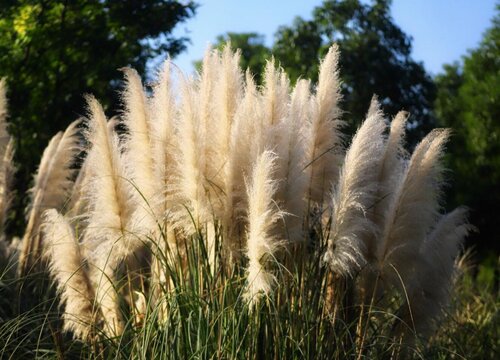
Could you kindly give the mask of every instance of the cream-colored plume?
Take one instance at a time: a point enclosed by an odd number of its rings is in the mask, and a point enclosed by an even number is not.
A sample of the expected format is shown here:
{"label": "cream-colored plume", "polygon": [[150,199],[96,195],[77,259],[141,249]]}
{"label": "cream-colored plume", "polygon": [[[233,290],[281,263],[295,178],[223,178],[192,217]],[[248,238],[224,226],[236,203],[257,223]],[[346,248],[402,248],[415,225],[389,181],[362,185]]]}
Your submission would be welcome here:
{"label": "cream-colored plume", "polygon": [[372,220],[376,225],[378,231],[370,237],[367,243],[367,253],[370,261],[373,261],[377,250],[377,240],[380,234],[381,229],[383,229],[388,210],[396,195],[395,189],[396,189],[405,169],[405,163],[407,154],[404,148],[404,138],[407,116],[407,112],[399,112],[391,123],[389,136],[386,142],[384,153],[379,170],[378,183],[378,188],[374,206],[368,212]]}
{"label": "cream-colored plume", "polygon": [[44,210],[52,208],[60,210],[64,208],[72,187],[74,170],[72,166],[77,154],[81,149],[79,144],[78,131],[78,127],[79,121],[75,121],[68,126],[64,133],[60,132],[53,137],[50,141],[42,156],[38,171],[34,179],[34,185],[30,192],[32,197],[30,205],[28,208],[28,222],[23,239],[23,250],[20,256],[18,275],[22,275],[27,268],[31,266],[33,262],[37,260],[40,255],[42,237],[40,236],[39,229],[41,222],[41,217]]}
{"label": "cream-colored plume", "polygon": [[443,168],[442,164],[443,150],[449,134],[449,130],[441,129],[436,129],[424,138],[416,148],[403,174],[394,189],[395,194],[391,199],[385,218],[385,223],[378,243],[376,255],[377,263],[376,267],[378,272],[382,274],[387,281],[396,285],[402,280],[404,284],[398,284],[406,287],[411,286],[409,282],[414,271],[415,261],[424,240],[436,221],[439,214],[439,201],[441,192]]}
{"label": "cream-colored plume", "polygon": [[367,215],[367,211],[375,205],[376,199],[378,175],[384,151],[384,133],[386,126],[379,104],[374,97],[371,103],[367,118],[355,135],[347,152],[340,174],[339,183],[334,189],[333,200],[333,212],[330,236],[328,240],[328,246],[325,256],[326,263],[330,265],[333,271],[343,275],[353,275],[364,263],[366,259],[366,239],[373,235],[376,230],[374,225]]}
{"label": "cream-colored plume", "polygon": [[0,160],[0,238],[3,238],[5,226],[6,221],[11,202],[13,198],[13,195],[11,191],[11,185],[13,177],[15,170],[13,162],[14,150],[14,143],[12,138],[7,145],[3,154],[3,156]]}
{"label": "cream-colored plume", "polygon": [[287,213],[284,219],[284,227],[283,231],[286,237],[290,242],[294,243],[305,240],[302,228],[306,207],[306,196],[308,177],[307,179],[308,172],[304,171],[307,160],[305,156],[305,141],[302,131],[304,129],[303,125],[310,122],[311,110],[310,95],[310,81],[306,80],[299,80],[296,85],[292,94],[288,115],[282,120],[280,131],[281,135],[279,147],[281,156],[277,163],[282,169],[282,180],[279,185],[276,198],[281,201],[282,209]]}
{"label": "cream-colored plume", "polygon": [[176,167],[179,174],[179,191],[181,195],[181,201],[189,210],[193,218],[194,224],[182,213],[177,217],[184,219],[182,227],[194,233],[194,228],[199,225],[209,217],[209,203],[206,192],[204,171],[207,153],[204,150],[204,142],[203,131],[198,121],[198,111],[197,107],[198,97],[189,79],[181,83],[182,93],[181,108],[179,126],[179,143],[180,145],[179,154],[176,160]]}
{"label": "cream-colored plume", "polygon": [[[220,54],[220,75],[216,82],[214,116],[214,126],[217,130],[213,142],[215,142],[214,152],[215,176],[210,181],[216,195],[212,203],[215,208],[215,213],[221,217],[224,232],[225,250],[236,250],[234,244],[239,242],[238,230],[240,221],[234,218],[236,210],[233,206],[241,194],[243,185],[235,183],[235,178],[242,177],[241,171],[245,165],[245,160],[240,158],[244,162],[239,164],[237,158],[248,155],[241,154],[240,141],[245,142],[240,131],[242,127],[235,122],[241,122],[241,113],[237,115],[237,111],[241,105],[243,93],[243,74],[239,65],[240,57],[240,51],[233,52],[228,42]],[[252,115],[247,113],[243,115],[247,118]]]}
{"label": "cream-colored plume", "polygon": [[252,169],[252,165],[256,158],[253,152],[253,142],[258,131],[259,115],[260,109],[258,99],[259,95],[254,81],[251,74],[247,71],[246,76],[244,96],[234,116],[234,123],[231,130],[228,159],[226,185],[226,193],[224,211],[224,226],[226,230],[226,235],[225,240],[232,256],[239,257],[240,253],[244,248],[245,241],[244,232],[246,218],[245,216],[248,206],[245,184],[245,177],[250,176]]}
{"label": "cream-colored plume", "polygon": [[153,161],[152,142],[150,137],[151,133],[151,124],[148,103],[144,91],[140,77],[136,71],[125,67],[124,71],[126,82],[125,90],[123,94],[123,98],[125,109],[123,116],[123,121],[127,128],[128,133],[124,140],[124,152],[125,165],[131,181],[133,184],[133,196],[134,208],[131,221],[132,231],[136,236],[150,236],[151,232],[155,230],[157,225],[152,203],[157,189],[155,182]]}
{"label": "cream-colored plume", "polygon": [[307,161],[305,168],[309,181],[308,187],[310,203],[309,207],[316,203],[322,206],[333,184],[337,182],[339,169],[341,161],[341,137],[339,133],[339,128],[342,124],[340,116],[339,102],[341,98],[340,89],[340,82],[338,72],[339,51],[337,45],[332,45],[320,65],[319,80],[315,95],[312,100],[312,111],[311,120],[305,130],[306,134],[305,153]]}
{"label": "cream-colored plume", "polygon": [[75,338],[83,340],[88,340],[96,320],[97,313],[94,304],[94,291],[81,255],[78,243],[74,235],[72,228],[66,219],[53,208],[44,212],[42,230],[44,235],[46,252],[48,253],[50,262],[50,272],[56,283],[58,291],[65,306],[63,316],[63,330],[72,332]]}
{"label": "cream-colored plume", "polygon": [[[216,162],[214,158],[215,150],[214,134],[217,130],[214,125],[214,94],[216,79],[216,74],[219,64],[218,53],[208,49],[203,60],[202,72],[197,80],[181,79],[181,100],[178,137],[180,146],[176,161],[176,170],[179,175],[179,191],[183,205],[189,210],[190,214],[186,214],[186,208],[180,208],[183,228],[190,233],[194,233],[197,229],[211,223],[207,228],[213,228],[213,222],[217,205],[221,200],[221,184],[216,183],[218,170],[215,166]],[[213,249],[213,238],[208,238],[208,248]]]}
{"label": "cream-colored plume", "polygon": [[264,74],[263,103],[265,116],[264,120],[266,125],[269,126],[277,124],[286,116],[288,110],[287,106],[289,98],[290,84],[288,77],[282,68],[277,68],[274,58],[266,63]]}
{"label": "cream-colored plume", "polygon": [[30,191],[35,198],[37,194],[42,194],[41,203],[36,204],[33,200],[30,210],[34,210],[40,213],[45,209],[51,208],[60,209],[64,206],[73,185],[73,176],[75,171],[72,167],[77,153],[81,150],[80,141],[78,135],[79,131],[78,126],[81,121],[77,120],[70,124],[64,133],[60,132],[50,141],[48,146],[42,157],[39,169],[34,180],[34,186]]}
{"label": "cream-colored plume", "polygon": [[[68,204],[68,212],[64,215],[71,217],[78,217],[83,220],[88,214],[88,203],[89,197],[85,195],[88,193],[92,178],[97,174],[91,174],[91,169],[89,169],[87,161],[85,157],[82,162],[76,178],[72,187],[71,195]],[[108,130],[111,137],[114,136],[115,128],[118,122],[118,118],[115,116],[110,119],[107,124]],[[84,230],[86,223],[83,221],[78,221],[78,227],[80,230]]]}
{"label": "cream-colored plume", "polygon": [[[261,98],[262,116],[258,132],[255,135],[254,145],[256,154],[260,154],[266,149],[273,149],[280,158],[281,154],[278,145],[281,141],[280,124],[287,116],[288,110],[290,87],[290,82],[287,75],[282,68],[276,68],[274,57],[271,61],[267,61],[264,73],[264,85]],[[277,177],[281,179],[280,166],[275,170],[278,172]]]}
{"label": "cream-colored plume", "polygon": [[91,267],[91,279],[96,290],[96,299],[101,308],[106,326],[106,331],[109,336],[120,335],[123,329],[123,325],[118,305],[117,293],[114,287],[115,271],[120,261],[140,247],[146,239],[140,239],[130,233],[130,220],[133,209],[131,202],[133,194],[123,162],[116,134],[110,134],[102,107],[93,97],[88,97],[89,116],[87,137],[91,146],[87,158],[87,169],[91,175],[89,187],[89,209],[88,224],[84,236],[84,243]]}
{"label": "cream-colored plume", "polygon": [[170,210],[174,205],[175,197],[175,193],[178,187],[175,181],[178,176],[175,172],[174,161],[174,153],[179,151],[175,130],[176,122],[176,106],[175,99],[172,93],[171,61],[166,60],[159,75],[159,81],[153,85],[153,91],[152,96],[149,102],[150,124],[150,132],[149,137],[151,141],[154,179],[153,184],[154,188],[152,206],[157,220],[162,224],[164,219],[166,220],[169,215]]}
{"label": "cream-colored plume", "polygon": [[279,244],[280,239],[276,237],[274,229],[277,223],[282,217],[282,213],[277,207],[273,198],[277,188],[277,183],[274,179],[274,175],[276,156],[272,151],[264,151],[255,162],[248,190],[248,200],[249,204],[248,211],[247,250],[248,265],[247,272],[247,278],[248,286],[246,295],[251,304],[255,303],[261,294],[268,294],[274,281],[274,277],[267,267],[272,262]]}
{"label": "cream-colored plume", "polygon": [[[242,99],[243,81],[243,75],[239,65],[240,55],[239,51],[233,52],[230,47],[230,44],[226,44],[220,55],[220,75],[217,80],[214,95],[215,106],[213,110],[214,112],[214,122],[212,126],[217,129],[214,139],[208,140],[215,143],[214,150],[214,164],[216,172],[212,181],[220,187],[219,192],[219,197],[222,198],[227,194],[227,179],[231,176],[230,172],[229,163],[230,151],[237,151],[237,149],[231,149],[231,136],[235,113]],[[216,210],[218,214],[224,213],[224,201],[216,201],[216,206],[222,209]]]}
{"label": "cream-colored plume", "polygon": [[397,326],[395,330],[397,336],[405,336],[406,341],[412,341],[414,333],[425,337],[431,335],[439,318],[444,315],[443,311],[449,303],[455,271],[455,265],[461,246],[466,236],[473,228],[467,221],[468,210],[462,206],[445,215],[442,215],[432,231],[421,246],[418,254],[414,254],[418,261],[413,275],[416,279],[412,282],[412,286],[407,287],[409,303],[402,316],[402,323]]}
{"label": "cream-colored plume", "polygon": [[5,225],[7,217],[7,212],[11,203],[13,195],[11,191],[11,184],[13,176],[15,170],[13,162],[14,148],[14,143],[7,131],[7,125],[6,121],[7,113],[7,104],[5,79],[0,79],[0,261],[6,258],[9,254],[9,246],[5,241]]}
{"label": "cream-colored plume", "polygon": [[94,249],[103,242],[116,243],[114,255],[122,258],[128,255],[135,246],[132,236],[128,236],[130,225],[130,220],[133,209],[131,202],[133,195],[124,164],[123,158],[119,147],[118,136],[109,132],[105,115],[101,106],[93,97],[88,97],[89,114],[87,139],[90,145],[86,161],[86,169],[90,174],[88,195],[90,206],[88,225],[85,235],[86,245]]}
{"label": "cream-colored plume", "polygon": [[150,122],[150,139],[152,148],[154,197],[151,204],[157,224],[154,236],[155,243],[152,248],[151,285],[152,302],[154,306],[159,306],[159,319],[166,318],[168,310],[166,301],[162,300],[164,290],[169,288],[170,282],[166,269],[171,259],[177,259],[177,246],[171,214],[177,203],[177,193],[178,187],[177,183],[178,175],[175,171],[174,158],[179,149],[175,131],[177,111],[177,105],[172,92],[173,82],[171,71],[172,65],[169,58],[164,64],[158,76],[158,80],[153,86],[153,92],[149,102]]}

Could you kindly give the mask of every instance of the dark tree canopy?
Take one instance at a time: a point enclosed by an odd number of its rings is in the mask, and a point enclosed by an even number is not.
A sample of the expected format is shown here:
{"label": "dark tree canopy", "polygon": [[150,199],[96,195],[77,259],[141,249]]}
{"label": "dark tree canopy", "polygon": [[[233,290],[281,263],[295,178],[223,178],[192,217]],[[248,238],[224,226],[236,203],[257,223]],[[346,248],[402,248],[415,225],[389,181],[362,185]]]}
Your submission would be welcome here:
{"label": "dark tree canopy", "polygon": [[26,189],[31,176],[50,137],[81,115],[85,113],[83,94],[92,92],[107,108],[116,108],[116,90],[122,76],[118,69],[130,65],[143,74],[148,59],[168,53],[172,57],[184,49],[187,39],[172,37],[172,28],[193,16],[197,6],[191,1],[150,0],[146,1],[76,0],[35,0],[13,1],[6,0],[0,3],[0,77],[7,77],[8,87],[10,131],[16,140],[16,160],[23,165],[19,169],[17,189],[22,194]]}
{"label": "dark tree canopy", "polygon": [[[334,42],[338,43],[341,51],[341,61],[340,66],[344,97],[343,108],[352,130],[363,120],[373,95],[377,94],[387,114],[393,116],[400,110],[407,110],[411,115],[408,141],[413,144],[420,139],[434,126],[434,119],[432,115],[432,106],[435,96],[434,84],[421,63],[414,61],[411,56],[411,39],[394,22],[390,14],[390,0],[377,0],[368,5],[359,0],[325,0],[322,5],[314,9],[312,19],[308,20],[297,17],[292,24],[279,27],[275,35],[272,53],[294,82],[301,76],[317,80],[318,58],[324,56],[329,46]],[[250,43],[243,55],[245,59],[242,64],[257,64],[261,67],[268,52],[262,50],[263,42],[255,44]],[[235,39],[249,37],[258,39],[257,34],[229,34],[218,38],[219,42],[230,39],[233,44],[239,43]]]}
{"label": "dark tree canopy", "polygon": [[497,228],[500,218],[498,207],[500,203],[500,8],[499,4],[491,28],[484,34],[481,44],[465,56],[460,63],[445,66],[444,73],[436,78],[438,93],[436,104],[436,114],[442,126],[451,127],[454,132],[449,148],[449,166],[453,172],[452,199],[454,204],[465,204],[472,208],[471,222],[479,229],[477,245],[480,249],[493,248],[500,252],[500,239]]}
{"label": "dark tree canopy", "polygon": [[309,21],[297,17],[292,26],[281,26],[276,34],[273,52],[285,69],[295,78],[302,74],[315,80],[317,75],[317,57],[322,56],[332,42],[338,43],[341,51],[340,67],[343,83],[344,109],[349,120],[356,124],[363,120],[370,100],[373,94],[377,94],[387,113],[394,116],[400,109],[410,112],[410,141],[415,141],[430,129],[433,123],[430,109],[434,98],[434,87],[431,79],[426,73],[423,65],[414,61],[411,57],[411,39],[394,22],[390,14],[390,0],[378,0],[366,5],[358,0],[328,0],[313,10],[313,18]]}

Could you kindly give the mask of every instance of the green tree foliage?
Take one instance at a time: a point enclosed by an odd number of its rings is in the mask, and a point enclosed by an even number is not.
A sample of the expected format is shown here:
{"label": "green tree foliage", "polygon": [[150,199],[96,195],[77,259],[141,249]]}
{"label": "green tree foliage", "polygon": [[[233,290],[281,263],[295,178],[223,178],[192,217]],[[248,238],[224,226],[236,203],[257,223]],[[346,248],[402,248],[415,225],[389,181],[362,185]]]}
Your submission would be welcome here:
{"label": "green tree foliage", "polygon": [[436,103],[436,114],[442,126],[451,127],[455,134],[450,145],[450,154],[449,163],[454,175],[453,191],[454,203],[465,203],[473,209],[471,221],[479,230],[477,245],[481,248],[492,247],[500,251],[500,239],[497,228],[500,218],[498,214],[498,204],[500,204],[500,44],[500,5],[497,5],[497,12],[490,29],[486,32],[480,45],[465,56],[460,63],[445,66],[444,73],[436,78],[438,93]]}
{"label": "green tree foliage", "polygon": [[[394,115],[400,110],[407,110],[411,115],[409,122],[409,142],[413,144],[432,128],[435,122],[431,110],[435,95],[434,84],[422,65],[411,58],[411,39],[394,22],[390,14],[390,0],[375,0],[369,4],[359,0],[325,0],[322,5],[314,9],[312,19],[308,20],[298,17],[294,20],[293,24],[279,27],[275,35],[272,53],[294,82],[301,76],[316,80],[318,65],[317,59],[323,57],[329,46],[334,42],[338,43],[341,51],[341,71],[343,83],[344,110],[353,130],[365,116],[372,96],[376,93],[387,114]],[[244,59],[243,63],[262,64],[268,52],[262,50],[263,42],[255,44],[250,43],[243,55]],[[233,44],[240,44],[234,39],[247,37],[258,38],[256,34],[229,34],[218,38],[219,44],[229,38]]]}
{"label": "green tree foliage", "polygon": [[19,168],[17,188],[20,194],[24,193],[49,138],[85,112],[83,94],[92,93],[110,108],[116,108],[116,89],[122,76],[118,69],[130,65],[143,74],[148,59],[167,53],[174,56],[184,49],[187,38],[174,38],[171,33],[175,25],[193,16],[196,6],[192,1],[181,2],[166,0],[133,1],[89,0],[33,0],[13,1],[7,0],[0,3],[0,77],[7,77],[9,92],[10,131],[16,139],[17,162],[23,165]]}
{"label": "green tree foliage", "polygon": [[385,111],[393,115],[403,108],[412,115],[410,119],[411,140],[417,140],[433,126],[433,119],[430,112],[435,91],[431,78],[427,75],[422,64],[415,62],[411,57],[411,39],[394,22],[390,14],[390,0],[377,0],[368,5],[359,0],[326,0],[321,6],[314,9],[312,21],[296,18],[293,25],[279,28],[277,33],[273,51],[285,69],[289,71],[293,68],[298,69],[309,76],[316,73],[316,58],[322,55],[333,41],[338,43],[342,54],[340,64],[344,83],[343,90],[345,102],[344,109],[355,122],[359,123],[365,116],[369,102],[373,94],[377,93]]}

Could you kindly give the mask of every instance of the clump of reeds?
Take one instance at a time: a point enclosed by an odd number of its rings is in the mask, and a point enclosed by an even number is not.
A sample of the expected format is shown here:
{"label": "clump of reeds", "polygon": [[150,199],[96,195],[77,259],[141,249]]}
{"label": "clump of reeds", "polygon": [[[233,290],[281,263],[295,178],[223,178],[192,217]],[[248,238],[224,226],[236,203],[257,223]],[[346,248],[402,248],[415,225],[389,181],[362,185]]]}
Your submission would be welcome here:
{"label": "clump of reeds", "polygon": [[[66,216],[51,210],[45,214],[44,244],[51,248],[51,268],[65,304],[65,328],[81,339],[88,339],[90,325],[102,329],[107,336],[120,336],[128,326],[127,319],[144,319],[151,307],[159,309],[156,321],[165,325],[180,313],[172,297],[184,295],[180,289],[196,283],[196,293],[213,301],[211,285],[225,278],[231,284],[231,275],[246,274],[245,299],[254,310],[264,294],[270,299],[276,286],[279,306],[287,303],[302,315],[311,300],[322,321],[339,319],[330,309],[361,307],[358,345],[362,354],[371,317],[363,312],[367,305],[397,312],[402,320],[389,331],[394,338],[407,336],[411,329],[421,334],[429,328],[446,302],[447,290],[451,284],[458,248],[467,233],[466,211],[460,208],[447,215],[440,212],[443,177],[442,156],[449,131],[435,129],[409,155],[404,149],[405,113],[399,113],[390,125],[374,96],[365,120],[346,149],[341,129],[344,122],[340,108],[339,50],[334,44],[320,64],[319,83],[313,88],[309,80],[300,80],[292,87],[286,74],[271,59],[266,66],[263,87],[257,88],[250,73],[243,74],[238,65],[239,55],[226,46],[222,51],[208,49],[200,73],[192,77],[174,76],[168,59],[149,95],[136,72],[125,68],[124,112],[119,119],[125,131],[118,135],[95,98],[88,98],[89,113],[86,122],[87,155],[76,181],[78,189],[69,203],[85,202],[85,206],[72,206]],[[49,206],[60,211],[73,177],[71,163],[77,151],[76,123],[50,141],[36,177],[29,226],[24,239],[24,257],[36,252],[42,241],[33,239],[39,228],[42,209]],[[56,255],[63,248],[72,255],[62,263]],[[286,289],[298,286],[300,296],[288,298]],[[70,224],[82,223],[83,232],[74,232]],[[21,269],[28,269],[26,260],[21,261]],[[194,259],[194,253],[208,260]],[[318,276],[317,283],[307,277]]]}

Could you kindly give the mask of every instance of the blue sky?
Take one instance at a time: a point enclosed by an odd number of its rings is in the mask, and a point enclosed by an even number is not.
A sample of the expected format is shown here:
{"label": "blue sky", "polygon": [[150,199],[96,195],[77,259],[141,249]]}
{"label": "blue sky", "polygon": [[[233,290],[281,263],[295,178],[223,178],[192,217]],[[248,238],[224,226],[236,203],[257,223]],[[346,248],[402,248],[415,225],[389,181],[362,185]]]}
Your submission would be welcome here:
{"label": "blue sky", "polygon": [[[394,19],[404,32],[413,38],[413,58],[423,62],[427,70],[432,74],[439,73],[443,64],[458,60],[467,50],[475,47],[479,43],[482,34],[489,25],[495,9],[495,0],[393,0],[391,11]],[[257,32],[265,35],[267,45],[272,44],[273,34],[280,25],[290,24],[297,15],[310,20],[313,7],[322,4],[321,0],[196,0],[201,4],[195,17],[177,28],[175,34],[189,36],[192,43],[188,47],[186,52],[178,56],[174,61],[181,69],[188,72],[192,71],[192,62],[201,58],[208,43],[214,42],[217,35],[227,32]]]}

